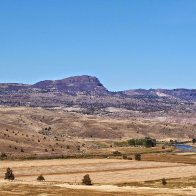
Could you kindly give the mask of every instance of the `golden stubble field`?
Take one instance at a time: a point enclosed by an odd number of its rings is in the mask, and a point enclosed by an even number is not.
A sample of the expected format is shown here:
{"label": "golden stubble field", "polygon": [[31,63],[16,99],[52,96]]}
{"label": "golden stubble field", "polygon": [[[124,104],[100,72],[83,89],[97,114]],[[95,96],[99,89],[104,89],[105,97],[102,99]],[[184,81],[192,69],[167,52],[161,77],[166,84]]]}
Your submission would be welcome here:
{"label": "golden stubble field", "polygon": [[174,163],[143,161],[138,161],[107,159],[84,159],[62,160],[57,160],[43,160],[21,161],[2,161],[0,168],[1,178],[3,178],[3,173],[7,167],[11,167],[13,170],[17,180],[25,181],[30,182],[35,181],[39,174],[44,174],[46,181],[54,182],[67,183],[80,183],[83,176],[88,173],[91,177],[94,184],[116,184],[132,182],[137,182],[144,181],[155,180],[163,178],[171,178],[188,177],[193,175],[196,171],[196,165],[188,165],[180,163]]}
{"label": "golden stubble field", "polygon": [[[18,189],[24,189],[24,195],[28,195],[28,191],[32,190],[32,195],[37,192],[37,196],[45,193],[45,195],[76,195],[80,193],[83,195],[93,194],[97,195],[149,195],[151,192],[151,195],[163,195],[168,192],[171,195],[196,195],[196,190],[194,187],[182,188],[169,188],[161,187],[157,188],[153,187],[143,187],[123,186],[123,184],[157,181],[163,178],[169,179],[184,178],[190,178],[196,175],[196,166],[187,164],[178,163],[143,161],[122,160],[114,159],[75,159],[61,160],[55,159],[57,160],[7,161],[2,161],[0,165],[0,193],[7,193],[8,196],[10,191],[17,194]],[[3,179],[5,171],[7,167],[11,167],[15,175],[16,179],[14,182],[8,182]],[[82,177],[88,173],[93,181],[94,186],[85,186],[81,185]],[[39,174],[43,174],[45,178],[46,182],[37,182],[36,179]],[[72,194],[68,191],[73,191],[73,194]]]}

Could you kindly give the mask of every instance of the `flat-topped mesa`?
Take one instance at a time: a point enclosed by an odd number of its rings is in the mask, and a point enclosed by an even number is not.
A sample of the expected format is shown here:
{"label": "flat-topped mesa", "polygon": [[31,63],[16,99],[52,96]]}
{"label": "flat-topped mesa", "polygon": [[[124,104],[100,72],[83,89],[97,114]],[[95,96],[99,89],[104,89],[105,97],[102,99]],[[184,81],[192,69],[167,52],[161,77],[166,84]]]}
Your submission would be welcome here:
{"label": "flat-topped mesa", "polygon": [[67,78],[60,80],[47,80],[39,82],[33,85],[34,88],[39,88],[45,90],[49,90],[58,91],[71,94],[90,94],[103,95],[107,95],[109,92],[101,83],[98,78],[84,75],[85,76],[76,76]]}

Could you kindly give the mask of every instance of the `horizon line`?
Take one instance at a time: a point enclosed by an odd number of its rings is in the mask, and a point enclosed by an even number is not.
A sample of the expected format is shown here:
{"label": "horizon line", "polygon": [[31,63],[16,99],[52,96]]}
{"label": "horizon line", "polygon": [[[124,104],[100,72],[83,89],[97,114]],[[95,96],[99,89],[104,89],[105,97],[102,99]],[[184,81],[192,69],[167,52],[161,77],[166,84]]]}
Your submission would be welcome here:
{"label": "horizon line", "polygon": [[98,79],[98,81],[100,81],[100,82],[108,91],[113,92],[120,92],[132,90],[134,91],[135,90],[149,90],[147,91],[152,90],[196,90],[196,88],[179,87],[171,88],[165,88],[161,87],[155,88],[143,88],[141,87],[137,88],[133,88],[122,90],[118,90],[116,91],[110,90],[102,83],[97,76],[93,75],[84,74],[82,75],[76,75],[65,77],[66,78],[52,80],[48,79],[39,80],[39,81],[33,83],[13,82],[0,82],[1,86],[3,84],[13,85],[14,84],[24,85],[28,85],[30,86],[35,84],[39,82],[46,81],[55,81],[62,80],[75,77],[89,77]]}

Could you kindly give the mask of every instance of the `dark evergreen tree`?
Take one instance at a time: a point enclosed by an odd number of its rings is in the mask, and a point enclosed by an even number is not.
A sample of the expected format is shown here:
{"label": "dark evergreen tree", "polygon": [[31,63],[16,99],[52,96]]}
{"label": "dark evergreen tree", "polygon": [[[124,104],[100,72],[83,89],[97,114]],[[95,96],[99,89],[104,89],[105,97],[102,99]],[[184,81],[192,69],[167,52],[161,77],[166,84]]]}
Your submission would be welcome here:
{"label": "dark evergreen tree", "polygon": [[92,182],[90,178],[89,174],[87,174],[83,177],[82,184],[87,185],[92,185]]}
{"label": "dark evergreen tree", "polygon": [[37,181],[45,181],[45,177],[44,179],[43,175],[39,175],[37,178]]}
{"label": "dark evergreen tree", "polygon": [[15,178],[14,173],[13,175],[12,169],[8,168],[7,169],[7,170],[5,174],[5,178],[3,179],[10,180],[14,180]]}
{"label": "dark evergreen tree", "polygon": [[162,179],[162,184],[165,185],[167,184],[167,182],[165,178]]}
{"label": "dark evergreen tree", "polygon": [[140,161],[141,159],[141,154],[137,153],[135,155],[135,160]]}

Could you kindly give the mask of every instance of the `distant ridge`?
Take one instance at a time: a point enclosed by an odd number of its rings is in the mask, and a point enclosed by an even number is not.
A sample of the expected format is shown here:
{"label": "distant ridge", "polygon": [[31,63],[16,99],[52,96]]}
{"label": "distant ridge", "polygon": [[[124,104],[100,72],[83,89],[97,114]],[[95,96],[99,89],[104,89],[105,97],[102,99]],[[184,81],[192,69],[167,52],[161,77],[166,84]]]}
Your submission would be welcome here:
{"label": "distant ridge", "polygon": [[85,75],[80,76],[74,76],[59,80],[47,80],[38,82],[32,85],[27,84],[7,83],[0,84],[0,105],[5,106],[18,106],[43,107],[78,107],[84,110],[100,111],[110,107],[124,109],[132,111],[151,112],[161,111],[164,112],[172,111],[185,112],[195,112],[196,94],[196,89],[175,89],[171,90],[165,89],[151,89],[147,90],[143,89],[130,90],[117,92],[110,92],[104,86],[96,77]]}

